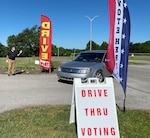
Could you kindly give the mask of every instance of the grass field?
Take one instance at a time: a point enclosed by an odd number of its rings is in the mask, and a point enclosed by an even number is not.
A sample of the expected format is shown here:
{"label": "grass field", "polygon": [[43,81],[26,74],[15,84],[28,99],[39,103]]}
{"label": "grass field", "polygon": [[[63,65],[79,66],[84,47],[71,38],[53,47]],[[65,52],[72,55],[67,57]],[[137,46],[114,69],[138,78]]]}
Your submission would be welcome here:
{"label": "grass field", "polygon": [[[39,70],[40,72],[41,68],[39,67],[40,66],[35,64],[35,60],[39,59],[37,58],[39,57],[24,57],[26,58],[21,57],[21,58],[19,57],[17,58],[16,59],[16,70],[23,70],[27,73],[30,73],[34,71],[35,70]],[[7,71],[7,67],[6,58],[0,58],[0,70]],[[129,57],[129,60],[147,60],[150,61],[150,56],[135,56],[133,57]],[[56,61],[52,61],[53,67],[57,69],[61,63],[60,61],[54,60]],[[138,63],[133,61],[131,62],[129,61],[129,65],[133,64],[137,65],[135,64],[139,65],[140,64],[142,65],[143,63],[139,63],[138,61]],[[62,58],[66,59],[66,57],[61,57],[60,58],[64,59]],[[71,57],[67,57],[69,59],[67,60],[71,59]]]}
{"label": "grass field", "polygon": [[[41,106],[39,107],[32,107],[21,109],[16,110],[1,114],[0,115],[0,137],[3,138],[76,138],[75,124],[69,124],[70,106]],[[150,111],[128,110],[124,112],[118,110],[118,118],[120,133],[121,138],[149,138],[150,134],[149,127],[150,129]]]}
{"label": "grass field", "polygon": [[146,60],[150,61],[150,56],[137,56],[131,57],[130,55],[129,60]]}
{"label": "grass field", "polygon": [[[16,58],[16,62],[15,69],[18,71],[24,71],[26,73],[33,73],[37,72],[40,73],[42,69],[41,69],[39,65],[35,64],[35,60],[39,59],[36,57],[27,57],[23,58],[23,57],[21,58]],[[6,58],[0,58],[0,69],[2,72],[6,72],[7,70],[7,65]],[[62,62],[56,61],[52,61],[53,66],[54,68],[58,68],[58,67],[61,63]]]}

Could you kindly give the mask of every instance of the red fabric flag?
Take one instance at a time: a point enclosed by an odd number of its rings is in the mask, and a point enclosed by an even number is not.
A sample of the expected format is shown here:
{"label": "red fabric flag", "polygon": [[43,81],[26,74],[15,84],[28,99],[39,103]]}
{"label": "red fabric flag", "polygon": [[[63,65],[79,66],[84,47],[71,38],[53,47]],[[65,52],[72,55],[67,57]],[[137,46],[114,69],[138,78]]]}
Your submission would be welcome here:
{"label": "red fabric flag", "polygon": [[51,22],[49,18],[43,15],[41,15],[41,20],[40,35],[40,41],[39,56],[39,62],[40,66],[46,70],[50,70],[52,66],[51,63],[52,43],[52,26]]}

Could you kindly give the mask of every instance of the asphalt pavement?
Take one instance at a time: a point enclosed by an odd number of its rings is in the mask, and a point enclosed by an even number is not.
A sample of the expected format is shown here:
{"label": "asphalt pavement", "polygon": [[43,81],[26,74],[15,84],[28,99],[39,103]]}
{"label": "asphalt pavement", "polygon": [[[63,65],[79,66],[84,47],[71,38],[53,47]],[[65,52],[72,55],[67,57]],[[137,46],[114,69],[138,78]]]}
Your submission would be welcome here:
{"label": "asphalt pavement", "polygon": [[70,103],[71,101],[72,85],[58,82],[56,74],[55,74],[43,73],[45,74],[33,75],[24,74],[20,74],[13,76],[8,76],[5,74],[0,74],[0,83],[1,81],[0,88],[0,112],[2,112],[14,109],[19,108],[30,106],[45,105],[65,105]]}
{"label": "asphalt pavement", "polygon": [[[42,73],[44,74],[18,74],[14,76],[7,76],[7,74],[0,74],[0,113],[7,111],[13,110],[17,108],[21,108],[30,106],[47,105],[70,105],[71,103],[73,85],[71,84],[58,82],[56,74],[46,73]],[[126,108],[129,109],[135,109],[150,110],[150,87],[149,83],[150,77],[149,71],[150,69],[150,65],[141,65],[143,66],[135,65],[130,65],[129,68],[128,79],[127,83],[126,104]],[[116,103],[121,109],[123,105],[123,102],[124,94],[120,84],[115,80],[114,81],[114,86]]]}

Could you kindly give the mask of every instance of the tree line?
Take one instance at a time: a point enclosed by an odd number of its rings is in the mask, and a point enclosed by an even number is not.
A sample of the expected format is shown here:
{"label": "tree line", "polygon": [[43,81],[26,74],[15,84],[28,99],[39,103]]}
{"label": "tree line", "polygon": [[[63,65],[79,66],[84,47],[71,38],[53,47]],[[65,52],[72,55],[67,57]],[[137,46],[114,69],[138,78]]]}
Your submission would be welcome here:
{"label": "tree line", "polygon": [[[9,46],[4,46],[1,42],[0,45],[0,57],[5,57],[7,53],[11,48],[13,46],[15,46],[17,50],[18,50],[22,49],[23,51],[22,55],[20,56],[25,57],[38,56],[39,54],[39,43],[40,31],[40,27],[36,25],[31,28],[27,28],[25,29],[21,32],[16,35],[12,35],[8,37],[7,41],[7,45]],[[52,55],[55,56],[73,56],[73,55],[78,53],[81,51],[85,50],[89,50],[90,48],[90,41],[85,45],[85,49],[67,49],[63,47],[58,47],[54,44],[52,44]],[[130,53],[150,53],[150,41],[145,41],[147,42],[137,43],[130,43]],[[106,42],[102,42],[101,46],[93,41],[92,42],[92,50],[107,50],[108,43]]]}

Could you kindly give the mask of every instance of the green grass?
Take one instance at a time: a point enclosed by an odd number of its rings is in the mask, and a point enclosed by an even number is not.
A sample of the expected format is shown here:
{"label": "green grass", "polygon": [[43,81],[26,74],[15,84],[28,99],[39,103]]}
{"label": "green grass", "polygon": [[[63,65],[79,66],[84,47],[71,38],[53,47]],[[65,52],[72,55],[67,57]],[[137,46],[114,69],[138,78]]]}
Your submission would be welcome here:
{"label": "green grass", "polygon": [[55,107],[49,106],[44,106],[42,107],[33,107],[22,109],[16,110],[6,113],[0,115],[0,137],[3,138],[75,138],[76,135],[74,129],[75,131],[75,127],[73,123],[71,126],[68,122],[69,122],[69,108],[67,105],[66,107],[60,106]]}
{"label": "green grass", "polygon": [[144,65],[146,63],[136,62],[131,61],[133,62],[129,61],[129,65]]}
{"label": "green grass", "polygon": [[[22,109],[15,110],[8,112],[0,114],[0,137],[3,138],[76,138],[75,128],[75,124],[69,124],[70,106],[40,106],[38,107],[30,107]],[[149,127],[150,129],[150,111],[128,110],[124,111],[126,112],[118,111],[118,117],[120,132],[121,138],[149,138],[150,134]]]}
{"label": "green grass", "polygon": [[129,60],[146,60],[150,61],[150,56],[137,56],[131,57],[130,55]]}
{"label": "green grass", "polygon": [[[35,64],[35,60],[38,60],[38,57],[24,57],[26,58],[20,57],[22,58],[18,57],[16,59],[16,64],[15,66],[16,70],[24,70],[26,72],[30,73],[32,69],[32,73],[33,71],[34,70],[41,70],[41,67],[39,65]],[[0,58],[0,69],[3,70],[7,71],[7,67],[8,65],[6,61],[6,58]],[[54,68],[58,68],[58,67],[61,63],[58,61],[52,61],[53,66]]]}
{"label": "green grass", "polygon": [[[39,67],[40,66],[35,64],[35,60],[38,60],[38,57],[17,57],[16,60],[16,70],[19,71],[23,70],[27,73],[33,73],[35,71],[41,71],[41,68]],[[6,58],[2,57],[4,58],[0,58],[0,70],[3,70],[0,72],[5,72],[7,71],[7,67]],[[150,56],[135,56],[133,57],[129,57],[129,60],[150,60]],[[53,67],[57,69],[60,66],[61,62],[59,61],[52,61]],[[129,65],[143,65],[143,63],[136,62],[132,61],[133,62],[129,62]],[[63,57],[64,59],[68,59],[66,58],[70,59],[70,57]],[[61,56],[60,58],[62,58]]]}
{"label": "green grass", "polygon": [[124,113],[125,112],[118,112],[119,130],[120,128],[121,137],[124,138],[149,138],[150,134],[149,127],[150,129],[150,110],[148,111],[132,110],[128,110]]}

